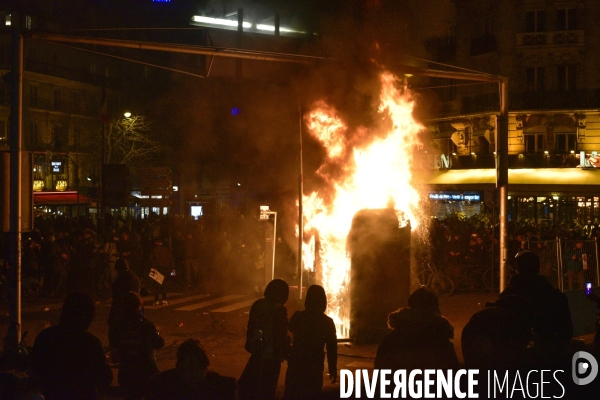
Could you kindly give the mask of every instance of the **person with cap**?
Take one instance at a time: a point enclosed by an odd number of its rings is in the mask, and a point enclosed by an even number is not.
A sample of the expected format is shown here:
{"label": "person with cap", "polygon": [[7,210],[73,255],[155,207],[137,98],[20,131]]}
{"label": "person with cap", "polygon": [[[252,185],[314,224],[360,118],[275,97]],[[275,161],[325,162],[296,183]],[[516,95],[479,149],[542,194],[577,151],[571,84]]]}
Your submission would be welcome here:
{"label": "person with cap", "polygon": [[321,394],[323,385],[324,353],[324,346],[327,350],[327,361],[331,383],[335,384],[337,380],[337,343],[336,328],[332,318],[324,314],[327,307],[327,298],[324,288],[318,285],[311,285],[307,290],[305,302],[305,310],[295,312],[290,319],[289,330],[293,335],[293,343],[291,348],[286,376],[284,398],[288,400],[295,399],[302,400],[317,399]]}
{"label": "person with cap", "polygon": [[33,374],[39,379],[40,389],[46,400],[94,400],[99,398],[99,392],[109,387],[113,379],[113,375],[106,359],[102,343],[98,338],[87,331],[94,318],[95,308],[94,302],[88,294],[77,292],[71,292],[65,297],[58,325],[47,328],[40,332],[36,338],[30,354],[31,367]]}
{"label": "person with cap", "polygon": [[251,355],[238,382],[239,399],[266,400],[274,399],[282,361],[287,358],[288,348],[288,338],[287,333],[288,325],[287,308],[283,305],[287,302],[289,295],[289,285],[281,279],[274,279],[265,288],[264,297],[254,302],[250,310],[246,338],[245,348]]}
{"label": "person with cap", "polygon": [[505,296],[514,295],[521,296],[527,299],[531,305],[534,317],[533,326],[533,342],[536,346],[540,346],[541,351],[556,355],[564,355],[570,344],[573,333],[573,325],[566,295],[551,285],[545,277],[539,274],[540,268],[540,258],[530,250],[525,250],[518,253],[515,260],[517,274],[511,278],[505,290],[499,295],[500,299]]}
{"label": "person with cap", "polygon": [[413,292],[408,298],[408,307],[402,308],[389,314],[388,319],[388,327],[393,330],[384,337],[377,350],[374,367],[376,369],[389,369],[393,371],[400,369],[412,370],[417,369],[452,369],[457,368],[459,364],[452,340],[454,336],[454,328],[447,319],[442,316],[439,307],[439,298],[423,286]]}
{"label": "person with cap", "polygon": [[184,341],[177,349],[176,368],[163,371],[156,375],[150,380],[147,400],[236,400],[236,385],[235,378],[222,376],[209,368],[209,359],[199,340],[195,338],[191,338]]}
{"label": "person with cap", "polygon": [[123,390],[125,400],[142,400],[151,377],[159,372],[153,351],[164,347],[164,340],[157,330],[154,324],[145,318],[143,314],[143,301],[136,292],[131,291],[124,294],[122,301],[122,312],[109,335],[111,346],[115,349],[119,364],[118,381]]}

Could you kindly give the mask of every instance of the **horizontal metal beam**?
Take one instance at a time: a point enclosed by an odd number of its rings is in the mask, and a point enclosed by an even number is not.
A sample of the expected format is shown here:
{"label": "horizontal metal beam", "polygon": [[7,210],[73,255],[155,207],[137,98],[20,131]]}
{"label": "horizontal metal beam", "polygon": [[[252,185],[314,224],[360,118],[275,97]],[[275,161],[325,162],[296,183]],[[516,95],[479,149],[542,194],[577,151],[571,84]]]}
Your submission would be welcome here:
{"label": "horizontal metal beam", "polygon": [[435,70],[404,65],[400,65],[395,68],[403,73],[408,74],[431,77],[455,79],[476,81],[494,83],[499,83],[505,80],[506,78],[499,76],[480,73],[475,73],[451,71]]}
{"label": "horizontal metal beam", "polygon": [[176,53],[204,55],[216,57],[224,57],[268,61],[308,64],[318,61],[324,61],[328,60],[327,58],[310,56],[267,52],[261,52],[241,49],[229,48],[220,48],[205,46],[197,46],[167,43],[158,43],[138,41],[74,36],[60,34],[32,32],[28,35],[31,39],[55,42],[95,45],[125,48],[142,50],[161,51]]}

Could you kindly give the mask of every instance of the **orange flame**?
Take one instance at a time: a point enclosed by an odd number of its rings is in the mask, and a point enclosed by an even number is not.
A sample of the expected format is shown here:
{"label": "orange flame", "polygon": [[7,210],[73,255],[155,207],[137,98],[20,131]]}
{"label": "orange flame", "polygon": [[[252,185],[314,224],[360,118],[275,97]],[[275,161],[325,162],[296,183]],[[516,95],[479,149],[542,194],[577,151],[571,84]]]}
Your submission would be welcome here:
{"label": "orange flame", "polygon": [[[328,293],[328,314],[336,323],[339,337],[349,337],[349,316],[342,315],[341,304],[344,293],[348,288],[350,276],[350,262],[346,247],[346,241],[354,215],[362,209],[379,209],[389,207],[395,208],[404,226],[410,220],[412,229],[419,225],[417,210],[421,196],[411,184],[412,152],[415,146],[421,146],[417,134],[425,128],[413,119],[412,113],[414,102],[407,88],[391,73],[382,73],[381,81],[380,105],[378,111],[380,118],[389,118],[391,127],[388,132],[380,132],[361,127],[355,132],[349,132],[347,126],[341,121],[334,108],[321,101],[317,102],[305,118],[310,134],[320,141],[327,150],[328,157],[317,172],[331,186],[303,197],[304,221],[303,268],[314,271],[315,263],[319,263],[319,274],[316,279]],[[348,138],[355,134],[374,138],[368,145],[353,146]],[[317,246],[319,254],[314,254]],[[337,172],[334,176],[329,171]]]}

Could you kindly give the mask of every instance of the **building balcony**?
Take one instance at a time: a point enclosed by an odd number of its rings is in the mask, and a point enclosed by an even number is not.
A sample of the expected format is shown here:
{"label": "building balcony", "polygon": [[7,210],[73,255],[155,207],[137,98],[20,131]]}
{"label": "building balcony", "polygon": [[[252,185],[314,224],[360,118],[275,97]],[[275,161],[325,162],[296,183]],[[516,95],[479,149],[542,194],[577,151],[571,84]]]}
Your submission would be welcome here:
{"label": "building balcony", "polygon": [[[508,168],[513,169],[536,168],[576,168],[580,163],[578,158],[574,154],[551,150],[548,154],[538,153],[540,154],[508,154]],[[447,155],[452,158],[450,169],[456,170],[471,169],[491,169],[495,168],[495,155],[491,154],[478,154],[474,155]],[[432,161],[426,164],[436,169]]]}
{"label": "building balcony", "polygon": [[517,33],[517,50],[521,50],[545,47],[562,47],[585,46],[585,30],[569,30],[567,31],[530,32],[524,33]]}
{"label": "building balcony", "polygon": [[[600,107],[600,90],[594,89],[581,89],[570,92],[553,91],[535,92],[519,92],[519,88],[513,88],[509,95],[509,110],[537,109],[541,110],[560,109],[566,109],[570,108],[577,109],[596,108]],[[462,113],[466,114],[499,110],[500,105],[497,93],[467,96],[462,99]]]}

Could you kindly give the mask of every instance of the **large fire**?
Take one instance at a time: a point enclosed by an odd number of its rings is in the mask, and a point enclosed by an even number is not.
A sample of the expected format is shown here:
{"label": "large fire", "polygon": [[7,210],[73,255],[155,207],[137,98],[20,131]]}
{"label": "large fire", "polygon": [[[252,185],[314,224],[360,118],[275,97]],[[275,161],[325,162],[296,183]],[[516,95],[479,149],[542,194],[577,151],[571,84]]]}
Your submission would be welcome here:
{"label": "large fire", "polygon": [[[419,193],[411,184],[412,176],[411,172],[412,154],[415,147],[420,145],[417,134],[425,128],[413,119],[412,113],[414,104],[411,94],[403,83],[390,73],[382,73],[381,78],[380,104],[378,111],[380,119],[389,118],[391,128],[386,132],[371,131],[363,127],[354,132],[349,132],[347,126],[339,118],[335,109],[322,101],[316,103],[304,118],[310,133],[323,144],[327,151],[327,158],[316,173],[328,183],[327,188],[303,197],[304,221],[303,268],[316,272],[315,280],[325,288],[329,301],[327,313],[336,323],[339,337],[349,337],[349,317],[342,314],[342,302],[350,280],[350,260],[347,252],[346,241],[354,215],[360,210],[392,207],[396,210],[402,225],[410,221],[413,230],[419,223],[418,207],[420,199]],[[353,137],[374,137],[368,144],[354,144]]]}

